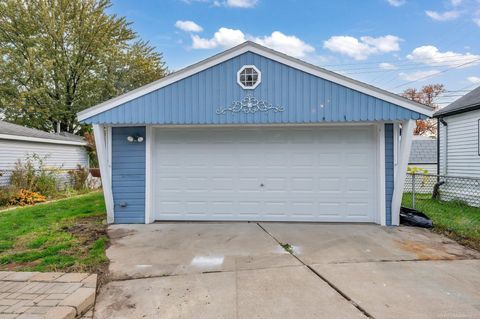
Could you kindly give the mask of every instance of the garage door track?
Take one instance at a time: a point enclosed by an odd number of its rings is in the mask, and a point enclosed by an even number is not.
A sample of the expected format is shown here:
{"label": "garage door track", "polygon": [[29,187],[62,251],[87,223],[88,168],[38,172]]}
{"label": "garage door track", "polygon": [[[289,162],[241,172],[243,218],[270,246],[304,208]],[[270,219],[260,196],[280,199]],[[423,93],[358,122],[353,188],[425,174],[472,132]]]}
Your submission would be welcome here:
{"label": "garage door track", "polygon": [[103,287],[97,298],[94,318],[370,318],[480,318],[480,254],[427,230],[404,227],[390,228],[366,224],[238,223],[161,223],[148,225],[114,225],[108,230],[113,243],[106,253],[110,259],[111,281]]}

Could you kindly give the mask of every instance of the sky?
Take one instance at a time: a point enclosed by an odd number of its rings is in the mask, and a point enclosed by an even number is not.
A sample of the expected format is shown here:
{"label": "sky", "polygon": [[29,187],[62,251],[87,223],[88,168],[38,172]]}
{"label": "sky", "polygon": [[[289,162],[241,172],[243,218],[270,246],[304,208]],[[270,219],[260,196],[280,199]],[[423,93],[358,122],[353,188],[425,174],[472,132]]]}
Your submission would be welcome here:
{"label": "sky", "polygon": [[430,83],[440,83],[445,85],[447,91],[436,102],[442,107],[480,85],[480,0],[328,0],[112,0],[111,13],[126,17],[140,37],[147,41],[162,53],[169,69],[175,71],[248,40],[253,41],[311,63],[396,93],[400,93],[407,88],[419,88]]}

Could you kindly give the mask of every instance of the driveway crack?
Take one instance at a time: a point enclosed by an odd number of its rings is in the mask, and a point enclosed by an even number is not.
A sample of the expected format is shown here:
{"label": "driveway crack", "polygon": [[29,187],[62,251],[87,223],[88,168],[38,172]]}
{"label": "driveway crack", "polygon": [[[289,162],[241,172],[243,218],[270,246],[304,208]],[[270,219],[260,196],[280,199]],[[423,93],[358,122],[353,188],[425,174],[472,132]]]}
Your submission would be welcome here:
{"label": "driveway crack", "polygon": [[281,242],[274,236],[263,227],[260,223],[256,223],[258,227],[259,227],[268,235],[273,239],[282,247],[293,257],[297,260],[319,278],[333,289],[346,300],[351,304],[364,315],[368,318],[375,318],[364,309],[364,308],[359,305],[346,294],[331,282],[306,263],[296,255],[295,255],[293,250],[289,249],[285,249],[286,243]]}

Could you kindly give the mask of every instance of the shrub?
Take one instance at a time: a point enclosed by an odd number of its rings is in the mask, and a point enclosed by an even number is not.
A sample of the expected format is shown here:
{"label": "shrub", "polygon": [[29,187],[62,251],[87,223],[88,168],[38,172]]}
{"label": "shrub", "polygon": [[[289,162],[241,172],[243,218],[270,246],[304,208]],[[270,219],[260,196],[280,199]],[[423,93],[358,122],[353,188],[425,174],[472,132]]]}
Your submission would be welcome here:
{"label": "shrub", "polygon": [[23,189],[22,189],[16,193],[13,197],[11,197],[8,204],[11,205],[18,205],[22,206],[27,205],[32,205],[40,202],[44,202],[46,200],[45,196],[44,196],[40,194],[29,190]]}
{"label": "shrub", "polygon": [[76,170],[69,171],[68,173],[70,177],[70,182],[74,190],[84,190],[88,188],[87,181],[89,174],[89,170],[85,168],[80,165],[78,165]]}
{"label": "shrub", "polygon": [[0,187],[0,206],[7,206],[12,198],[15,194],[16,192],[14,188],[9,186],[3,186],[5,187]]}
{"label": "shrub", "polygon": [[33,190],[42,194],[46,196],[51,196],[55,195],[58,191],[59,181],[56,170],[42,170],[37,172],[37,178],[35,186]]}
{"label": "shrub", "polygon": [[58,192],[59,180],[57,174],[59,168],[51,169],[47,168],[44,163],[45,157],[43,158],[36,154],[34,154],[26,158],[25,163],[20,160],[16,162],[15,167],[10,178],[10,184],[13,189],[18,190],[27,190],[45,195],[46,196],[53,196]]}

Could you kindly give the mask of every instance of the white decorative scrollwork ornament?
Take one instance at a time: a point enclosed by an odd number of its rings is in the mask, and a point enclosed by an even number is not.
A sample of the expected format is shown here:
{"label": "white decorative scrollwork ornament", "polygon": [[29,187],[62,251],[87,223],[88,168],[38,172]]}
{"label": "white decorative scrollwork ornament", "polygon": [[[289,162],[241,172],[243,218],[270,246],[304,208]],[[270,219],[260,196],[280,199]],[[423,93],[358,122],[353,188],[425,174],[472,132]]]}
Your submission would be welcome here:
{"label": "white decorative scrollwork ornament", "polygon": [[280,106],[273,106],[272,104],[265,101],[260,101],[256,99],[252,94],[248,94],[240,101],[235,101],[231,103],[229,107],[221,107],[216,110],[216,113],[219,115],[225,114],[228,112],[234,113],[238,113],[253,114],[259,112],[267,112],[272,111],[276,113],[279,112],[283,112],[284,108]]}

